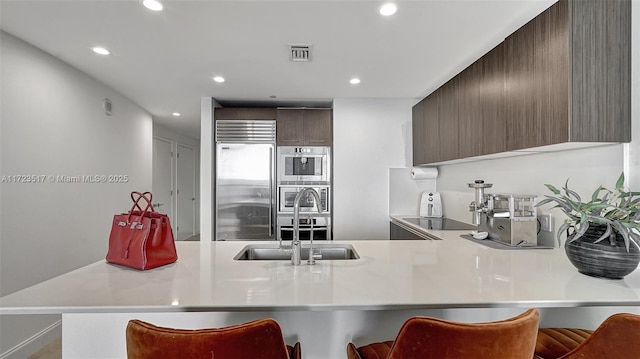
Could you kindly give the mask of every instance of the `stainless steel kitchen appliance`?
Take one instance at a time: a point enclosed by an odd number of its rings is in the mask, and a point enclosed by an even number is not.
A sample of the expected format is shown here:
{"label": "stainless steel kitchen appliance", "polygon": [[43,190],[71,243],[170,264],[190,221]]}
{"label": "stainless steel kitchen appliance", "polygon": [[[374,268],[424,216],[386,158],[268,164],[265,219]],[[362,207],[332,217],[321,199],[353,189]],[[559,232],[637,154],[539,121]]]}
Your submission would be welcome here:
{"label": "stainless steel kitchen appliance", "polygon": [[[321,214],[313,213],[301,213],[299,217],[299,230],[300,240],[309,240],[313,232],[313,240],[331,240],[332,236],[331,215],[326,213]],[[277,218],[277,240],[289,241],[293,240],[294,228],[294,215],[285,215],[279,214]]]}
{"label": "stainless steel kitchen appliance", "polygon": [[489,239],[511,246],[537,246],[538,223],[535,202],[536,196],[532,195],[512,194],[485,194],[484,189],[494,186],[482,180],[477,180],[467,185],[475,190],[475,200],[469,205],[469,209],[473,214],[473,223],[479,225],[478,231],[487,231]]}
{"label": "stainless steel kitchen appliance", "polygon": [[[331,225],[332,221],[331,214],[331,186],[311,186],[319,195],[322,214],[318,214],[313,196],[309,193],[301,197],[299,203],[299,210],[300,240],[308,240],[312,231],[314,240],[330,240],[332,236],[331,233]],[[300,185],[280,185],[278,188],[278,209],[276,235],[278,240],[293,240],[294,216],[295,199],[298,193],[308,186]]]}
{"label": "stainless steel kitchen appliance", "polygon": [[436,192],[423,192],[421,196],[419,213],[421,217],[442,217],[442,203],[440,193]]}
{"label": "stainless steel kitchen appliance", "polygon": [[275,181],[275,150],[276,128],[275,121],[261,120],[250,121],[242,120],[218,120],[215,124],[215,240],[262,240],[275,239],[276,190]]}
{"label": "stainless steel kitchen appliance", "polygon": [[276,236],[278,240],[292,240],[294,228],[294,205],[297,194],[305,188],[311,187],[318,193],[320,200],[321,215],[316,211],[313,197],[309,194],[302,196],[299,203],[299,210],[300,240],[308,240],[313,232],[313,240],[328,240],[332,239],[331,190],[331,147],[317,146],[305,146],[301,147],[287,146],[279,146],[277,150],[277,178],[278,188],[277,193],[278,199]]}
{"label": "stainless steel kitchen appliance", "polygon": [[313,147],[305,147],[279,146],[277,151],[278,153],[278,182],[281,184],[329,184],[330,180],[330,147],[319,146]]}
{"label": "stainless steel kitchen appliance", "polygon": [[537,246],[537,240],[538,224],[535,203],[536,195],[502,194],[489,194],[487,197],[487,211],[484,226],[492,239],[511,246]]}
{"label": "stainless steel kitchen appliance", "polygon": [[[278,213],[283,214],[294,214],[294,201],[298,192],[305,188],[311,186],[289,185],[280,185],[278,188],[279,194],[278,199],[279,197]],[[313,189],[316,190],[320,197],[321,202],[320,207],[325,214],[330,212],[330,186],[312,186]],[[315,208],[314,199],[310,194],[302,197],[299,204],[300,208],[300,213],[316,212]]]}

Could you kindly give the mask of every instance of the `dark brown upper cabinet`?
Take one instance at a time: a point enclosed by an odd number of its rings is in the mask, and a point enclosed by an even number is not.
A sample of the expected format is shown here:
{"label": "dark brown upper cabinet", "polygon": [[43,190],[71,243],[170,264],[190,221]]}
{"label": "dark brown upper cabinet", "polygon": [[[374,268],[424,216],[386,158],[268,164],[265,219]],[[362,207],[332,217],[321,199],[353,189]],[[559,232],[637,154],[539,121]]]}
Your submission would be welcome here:
{"label": "dark brown upper cabinet", "polygon": [[504,87],[503,44],[500,44],[493,49],[462,72],[456,78],[458,89],[458,126],[459,158],[463,158],[496,153],[505,151]]}
{"label": "dark brown upper cabinet", "polygon": [[507,150],[514,150],[560,143],[569,141],[569,125],[568,121],[569,105],[569,34],[568,27],[569,21],[567,1],[560,1],[526,24],[505,40],[505,88],[507,100],[505,110],[507,121]]}
{"label": "dark brown upper cabinet", "polygon": [[[630,142],[631,119],[631,50],[631,2],[627,0],[560,0],[514,33],[492,50],[416,105],[413,112],[414,165],[435,163],[508,151],[575,142]],[[437,138],[426,136],[437,132]]]}
{"label": "dark brown upper cabinet", "polygon": [[276,108],[254,108],[226,107],[224,108],[215,108],[215,119],[218,120],[276,120]]}
{"label": "dark brown upper cabinet", "polygon": [[458,79],[454,78],[438,89],[436,96],[438,99],[438,135],[441,145],[439,145],[441,162],[444,161],[459,158],[459,112],[458,101],[459,83]]}
{"label": "dark brown upper cabinet", "polygon": [[457,76],[438,89],[414,106],[412,115],[413,137],[413,165],[433,163],[505,151],[503,45],[500,44]]}
{"label": "dark brown upper cabinet", "polygon": [[507,150],[514,150],[569,142],[630,142],[630,84],[630,1],[624,0],[589,1],[571,1],[561,0],[510,36],[505,41],[505,74],[507,133]]}
{"label": "dark brown upper cabinet", "polygon": [[276,131],[277,145],[282,146],[332,146],[332,109],[277,109]]}

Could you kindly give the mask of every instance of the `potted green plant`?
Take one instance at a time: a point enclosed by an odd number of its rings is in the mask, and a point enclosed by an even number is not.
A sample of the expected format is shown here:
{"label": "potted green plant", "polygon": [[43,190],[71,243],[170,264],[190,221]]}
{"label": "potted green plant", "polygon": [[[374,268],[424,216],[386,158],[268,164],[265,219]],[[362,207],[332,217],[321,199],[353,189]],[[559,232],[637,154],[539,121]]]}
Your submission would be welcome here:
{"label": "potted green plant", "polygon": [[561,190],[549,184],[544,185],[555,195],[545,195],[546,199],[539,202],[536,206],[541,206],[548,203],[555,203],[554,208],[559,208],[566,214],[567,218],[559,228],[557,235],[558,243],[562,234],[566,232],[565,250],[570,261],[580,272],[588,275],[616,279],[622,278],[636,269],[640,260],[640,192],[634,192],[623,189],[624,173],[618,178],[613,191],[600,185],[593,193],[589,201],[585,203],[579,195],[568,187],[568,178]]}

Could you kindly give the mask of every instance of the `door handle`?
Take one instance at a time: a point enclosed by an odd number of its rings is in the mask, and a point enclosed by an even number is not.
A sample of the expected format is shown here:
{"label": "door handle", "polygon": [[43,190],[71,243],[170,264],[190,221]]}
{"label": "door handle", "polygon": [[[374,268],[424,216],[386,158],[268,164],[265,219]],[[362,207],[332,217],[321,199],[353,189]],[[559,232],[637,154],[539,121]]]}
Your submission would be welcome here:
{"label": "door handle", "polygon": [[151,205],[154,207],[159,207],[164,205],[164,203],[155,203]]}

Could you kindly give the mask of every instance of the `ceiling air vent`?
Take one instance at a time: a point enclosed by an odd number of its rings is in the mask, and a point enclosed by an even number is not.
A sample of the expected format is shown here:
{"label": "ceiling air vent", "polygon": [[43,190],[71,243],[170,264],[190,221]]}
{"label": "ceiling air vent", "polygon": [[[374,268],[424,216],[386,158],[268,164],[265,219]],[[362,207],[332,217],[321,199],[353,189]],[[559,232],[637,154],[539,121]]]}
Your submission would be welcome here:
{"label": "ceiling air vent", "polygon": [[289,57],[290,61],[302,61],[306,62],[311,61],[311,45],[297,45],[289,44]]}

